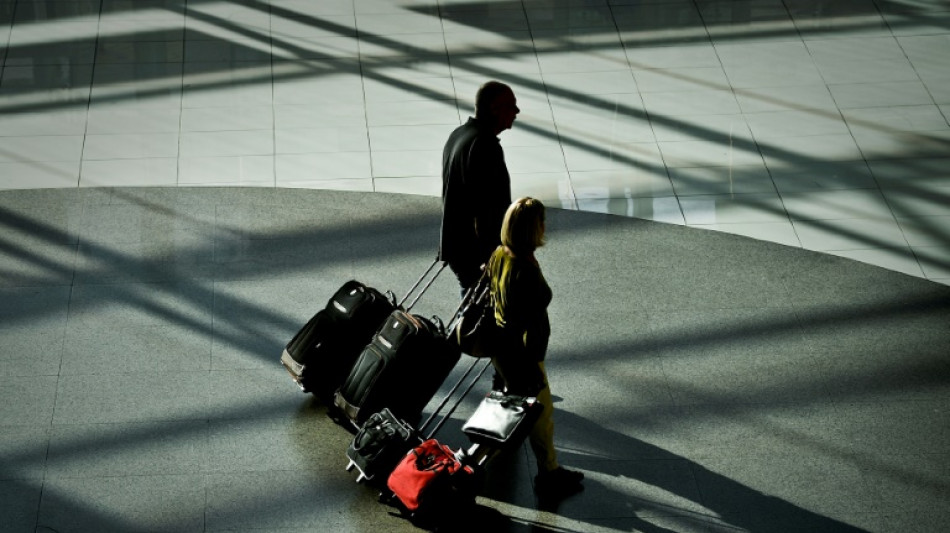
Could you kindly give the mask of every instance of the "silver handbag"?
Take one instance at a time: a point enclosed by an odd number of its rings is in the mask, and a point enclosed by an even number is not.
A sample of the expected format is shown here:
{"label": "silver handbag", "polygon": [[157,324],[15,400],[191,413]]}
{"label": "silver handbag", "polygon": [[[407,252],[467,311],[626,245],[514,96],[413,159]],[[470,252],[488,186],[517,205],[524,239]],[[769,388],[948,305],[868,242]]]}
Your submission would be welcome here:
{"label": "silver handbag", "polygon": [[491,391],[481,402],[472,415],[463,426],[463,431],[472,442],[492,445],[498,447],[517,446],[525,438],[540,415],[543,408],[536,397],[508,395],[501,391]]}

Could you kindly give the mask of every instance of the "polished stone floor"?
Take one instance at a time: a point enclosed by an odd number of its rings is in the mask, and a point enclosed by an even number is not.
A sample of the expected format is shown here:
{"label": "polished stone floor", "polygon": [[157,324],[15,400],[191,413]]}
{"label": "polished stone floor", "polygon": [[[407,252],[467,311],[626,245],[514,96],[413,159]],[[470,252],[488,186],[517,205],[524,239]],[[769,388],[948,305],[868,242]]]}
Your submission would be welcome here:
{"label": "polished stone floor", "polygon": [[[0,532],[413,531],[343,470],[348,434],[326,418],[323,406],[296,390],[276,361],[285,342],[343,281],[352,278],[402,293],[431,260],[438,227],[439,157],[446,134],[472,113],[474,91],[488,78],[512,84],[522,111],[513,130],[501,135],[516,195],[531,194],[550,205],[550,243],[539,256],[555,291],[550,359],[561,459],[587,475],[586,491],[555,508],[540,506],[531,493],[532,457],[527,450],[492,464],[472,523],[481,531],[588,532],[933,532],[950,530],[950,404],[950,4],[934,0],[0,0]],[[420,312],[447,315],[458,294],[450,279],[441,279],[420,305]],[[458,428],[476,399],[470,397],[440,436],[455,447],[466,444]]]}
{"label": "polished stone floor", "polygon": [[[402,295],[432,260],[438,234],[440,200],[419,195],[257,188],[80,188],[0,191],[0,530],[7,532],[141,532],[168,531],[367,532],[415,530],[344,469],[349,433],[326,417],[325,407],[297,389],[277,361],[285,342],[350,277]],[[557,506],[539,505],[532,492],[533,458],[527,448],[491,463],[476,513],[460,520],[479,531],[566,532],[842,532],[933,533],[950,527],[950,327],[950,287],[848,259],[730,234],[611,215],[551,208],[548,217],[549,243],[538,256],[556,297],[550,310],[554,330],[547,361],[556,401],[556,436],[561,462],[586,473],[586,490]],[[417,313],[446,317],[456,305],[459,291],[450,276],[442,276],[418,304]],[[438,436],[454,448],[468,444],[459,427],[489,384],[483,381]]]}
{"label": "polished stone floor", "polygon": [[440,149],[448,132],[472,113],[474,90],[487,79],[497,78],[514,86],[522,111],[514,130],[502,136],[516,194],[530,194],[567,209],[615,214],[742,235],[844,257],[944,283],[950,278],[950,5],[941,0],[0,0],[0,189],[54,187],[227,185],[329,189],[439,195]]}

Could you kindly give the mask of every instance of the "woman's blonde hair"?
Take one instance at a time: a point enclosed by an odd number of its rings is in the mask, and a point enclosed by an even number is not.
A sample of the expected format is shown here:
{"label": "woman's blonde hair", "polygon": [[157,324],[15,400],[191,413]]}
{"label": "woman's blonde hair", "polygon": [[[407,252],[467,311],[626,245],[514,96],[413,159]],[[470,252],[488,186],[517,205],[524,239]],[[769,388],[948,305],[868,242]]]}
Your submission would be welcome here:
{"label": "woman's blonde hair", "polygon": [[545,207],[540,200],[529,197],[523,197],[518,199],[510,205],[505,215],[501,231],[501,243],[506,246],[515,254],[527,254],[544,245],[544,233]]}

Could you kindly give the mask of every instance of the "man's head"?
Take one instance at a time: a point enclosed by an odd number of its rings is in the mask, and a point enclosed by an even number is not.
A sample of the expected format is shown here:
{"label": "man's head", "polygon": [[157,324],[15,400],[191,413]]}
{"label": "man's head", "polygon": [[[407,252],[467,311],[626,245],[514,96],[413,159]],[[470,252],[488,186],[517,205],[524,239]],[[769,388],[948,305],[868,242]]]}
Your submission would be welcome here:
{"label": "man's head", "polygon": [[480,87],[476,95],[476,107],[475,114],[477,119],[486,121],[492,125],[494,133],[498,134],[507,129],[511,128],[516,116],[520,111],[516,104],[516,99],[512,90],[509,86],[497,81],[488,81]]}

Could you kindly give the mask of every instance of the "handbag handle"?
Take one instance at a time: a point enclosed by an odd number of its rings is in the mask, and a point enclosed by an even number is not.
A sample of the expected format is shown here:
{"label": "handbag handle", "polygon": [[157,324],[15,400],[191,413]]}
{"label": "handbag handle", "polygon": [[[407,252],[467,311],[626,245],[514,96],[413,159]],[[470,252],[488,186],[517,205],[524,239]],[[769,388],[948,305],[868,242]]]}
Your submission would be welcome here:
{"label": "handbag handle", "polygon": [[447,336],[451,336],[455,334],[455,330],[459,327],[463,317],[473,306],[481,304],[486,296],[490,297],[490,284],[487,283],[488,277],[488,273],[485,269],[477,282],[467,290],[460,303],[457,307],[447,327]]}

